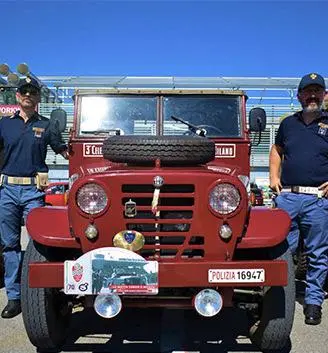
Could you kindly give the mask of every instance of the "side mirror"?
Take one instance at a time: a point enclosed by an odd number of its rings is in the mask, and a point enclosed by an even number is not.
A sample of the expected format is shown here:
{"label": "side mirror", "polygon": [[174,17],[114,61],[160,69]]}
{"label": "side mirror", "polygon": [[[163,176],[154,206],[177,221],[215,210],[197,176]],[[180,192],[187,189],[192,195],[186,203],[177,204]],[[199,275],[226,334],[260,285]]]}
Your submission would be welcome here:
{"label": "side mirror", "polygon": [[59,130],[61,133],[66,129],[67,119],[67,115],[66,111],[60,108],[57,108],[52,111],[50,115],[50,121],[52,124],[53,122],[55,126],[57,125]]}
{"label": "side mirror", "polygon": [[249,113],[249,127],[250,131],[259,132],[261,132],[265,130],[266,124],[266,113],[264,109],[260,108],[252,108]]}

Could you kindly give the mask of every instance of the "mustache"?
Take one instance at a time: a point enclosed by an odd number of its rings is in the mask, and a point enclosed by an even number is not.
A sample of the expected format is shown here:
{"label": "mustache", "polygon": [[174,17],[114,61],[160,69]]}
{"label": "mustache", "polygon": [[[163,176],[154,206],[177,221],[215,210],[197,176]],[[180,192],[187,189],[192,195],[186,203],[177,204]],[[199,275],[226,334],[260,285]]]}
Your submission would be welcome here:
{"label": "mustache", "polygon": [[310,98],[305,101],[306,105],[308,105],[314,102],[315,103],[318,105],[320,104],[320,100],[316,98]]}

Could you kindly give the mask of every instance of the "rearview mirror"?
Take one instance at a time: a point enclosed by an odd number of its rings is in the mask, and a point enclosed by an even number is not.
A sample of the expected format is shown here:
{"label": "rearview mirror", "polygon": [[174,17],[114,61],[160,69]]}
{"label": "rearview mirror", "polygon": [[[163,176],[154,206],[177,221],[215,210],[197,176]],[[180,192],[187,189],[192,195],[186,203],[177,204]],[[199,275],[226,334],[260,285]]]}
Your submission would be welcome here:
{"label": "rearview mirror", "polygon": [[52,110],[50,117],[50,122],[53,123],[58,126],[58,128],[61,133],[66,129],[67,119],[67,115],[66,111],[60,108],[59,108]]}
{"label": "rearview mirror", "polygon": [[262,131],[261,132],[265,130],[266,124],[266,113],[264,109],[260,108],[252,108],[249,113],[249,127],[250,131],[258,132]]}

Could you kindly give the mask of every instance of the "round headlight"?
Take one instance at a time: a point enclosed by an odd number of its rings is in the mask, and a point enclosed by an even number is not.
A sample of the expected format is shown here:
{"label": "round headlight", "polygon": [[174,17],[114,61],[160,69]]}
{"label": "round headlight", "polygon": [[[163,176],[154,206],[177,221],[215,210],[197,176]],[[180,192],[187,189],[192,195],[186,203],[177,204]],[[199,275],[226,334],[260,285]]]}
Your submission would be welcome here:
{"label": "round headlight", "polygon": [[240,195],[238,189],[232,185],[227,183],[222,183],[224,184],[219,184],[214,187],[209,194],[209,204],[212,210],[220,214],[229,214],[235,211],[239,205],[240,201]]}
{"label": "round headlight", "polygon": [[81,187],[78,191],[76,200],[79,207],[82,211],[88,214],[95,214],[99,213],[103,211],[107,205],[108,199],[106,193],[103,188],[99,185],[94,183],[89,183]]}

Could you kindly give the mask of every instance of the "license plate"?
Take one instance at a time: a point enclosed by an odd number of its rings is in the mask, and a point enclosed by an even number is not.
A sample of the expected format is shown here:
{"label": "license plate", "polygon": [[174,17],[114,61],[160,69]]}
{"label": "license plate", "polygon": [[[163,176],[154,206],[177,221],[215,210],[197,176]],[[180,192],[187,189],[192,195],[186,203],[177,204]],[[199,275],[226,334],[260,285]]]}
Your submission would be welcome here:
{"label": "license plate", "polygon": [[69,260],[64,262],[64,290],[65,294],[109,294],[114,293],[119,294],[142,295],[158,294],[158,261],[147,261],[139,255],[133,252],[123,249],[112,247],[107,247],[94,250],[87,253],[75,260]]}
{"label": "license plate", "polygon": [[209,283],[261,283],[265,281],[265,269],[208,269],[208,279]]}

